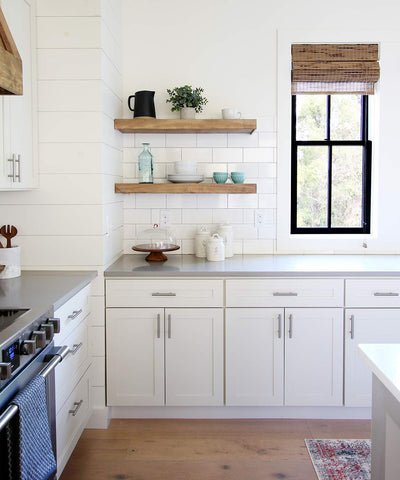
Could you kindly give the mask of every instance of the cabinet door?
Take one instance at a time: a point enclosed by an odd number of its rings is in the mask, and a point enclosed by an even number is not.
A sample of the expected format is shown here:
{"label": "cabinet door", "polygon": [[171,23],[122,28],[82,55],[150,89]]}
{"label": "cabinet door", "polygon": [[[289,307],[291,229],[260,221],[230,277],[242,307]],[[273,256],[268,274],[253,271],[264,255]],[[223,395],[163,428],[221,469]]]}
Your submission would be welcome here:
{"label": "cabinet door", "polygon": [[[36,113],[37,109],[36,88],[36,9],[34,0],[1,0],[2,9],[22,60],[23,68],[23,95],[10,95],[3,98],[3,147],[1,161],[2,165],[1,172],[2,180],[0,188],[11,189],[21,189],[33,187],[35,183],[37,156]],[[15,163],[7,161],[14,156],[20,161]],[[15,179],[9,177],[15,169]]]}
{"label": "cabinet door", "polygon": [[223,309],[197,308],[195,309],[166,309],[165,314],[166,384],[166,405],[223,405]]}
{"label": "cabinet door", "polygon": [[400,309],[347,309],[345,315],[345,405],[353,407],[366,406],[371,406],[372,381],[372,376],[371,371],[360,357],[358,351],[358,344],[369,343],[400,343]]}
{"label": "cabinet door", "polygon": [[284,310],[268,308],[234,308],[226,310],[226,405],[283,405],[283,369],[284,335]]}
{"label": "cabinet door", "polygon": [[106,309],[107,392],[107,404],[111,406],[152,405],[164,405],[164,317],[162,309]]}
{"label": "cabinet door", "polygon": [[285,405],[338,406],[343,405],[343,309],[328,308],[312,308],[308,309],[286,309],[285,314]]}

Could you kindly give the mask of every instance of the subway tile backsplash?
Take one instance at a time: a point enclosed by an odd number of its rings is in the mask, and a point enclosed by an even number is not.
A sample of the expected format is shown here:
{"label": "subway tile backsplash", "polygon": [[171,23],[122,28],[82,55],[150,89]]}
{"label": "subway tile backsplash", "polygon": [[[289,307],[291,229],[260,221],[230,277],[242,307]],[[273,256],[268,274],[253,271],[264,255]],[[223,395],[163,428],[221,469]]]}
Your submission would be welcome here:
{"label": "subway tile backsplash", "polygon": [[[123,162],[124,182],[138,182],[138,156],[141,151],[141,142],[149,142],[154,159],[154,178],[157,183],[166,182],[167,175],[174,172],[174,162],[180,160],[192,160],[198,162],[198,173],[203,173],[206,177],[206,181],[211,182],[213,171],[242,171],[246,173],[246,183],[257,183],[257,194],[168,194],[132,194],[124,195],[124,253],[134,253],[131,248],[140,232],[148,228],[154,223],[160,223],[161,211],[168,210],[172,229],[181,248],[177,253],[189,254],[194,252],[194,235],[202,224],[206,225],[211,232],[216,231],[219,225],[224,222],[232,224],[234,228],[234,250],[236,254],[274,253],[276,246],[276,122],[274,117],[258,118],[258,128],[252,135],[244,134],[141,134],[123,135]],[[262,222],[259,226],[255,224],[255,212],[262,213]]]}

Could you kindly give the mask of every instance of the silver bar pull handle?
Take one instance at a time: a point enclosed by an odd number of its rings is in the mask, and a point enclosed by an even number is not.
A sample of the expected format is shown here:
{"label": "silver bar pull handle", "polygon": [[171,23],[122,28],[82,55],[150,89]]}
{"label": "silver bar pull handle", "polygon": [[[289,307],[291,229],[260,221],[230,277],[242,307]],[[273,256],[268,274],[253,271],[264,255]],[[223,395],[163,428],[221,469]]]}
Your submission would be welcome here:
{"label": "silver bar pull handle", "polygon": [[281,338],[282,336],[282,317],[280,313],[278,316],[278,338]]}
{"label": "silver bar pull handle", "polygon": [[273,292],[273,296],[277,297],[286,296],[284,297],[289,297],[298,296],[298,293],[296,292]]}
{"label": "silver bar pull handle", "polygon": [[290,340],[293,336],[293,317],[291,313],[289,316],[289,326],[288,333]]}
{"label": "silver bar pull handle", "polygon": [[75,344],[71,347],[69,352],[71,355],[75,355],[78,351],[83,345],[83,344],[81,341],[79,344]]}
{"label": "silver bar pull handle", "polygon": [[169,314],[168,317],[168,338],[171,338],[171,314]]}
{"label": "silver bar pull handle", "polygon": [[399,296],[399,293],[397,292],[374,292],[374,296],[377,297],[395,297]]}
{"label": "silver bar pull handle", "polygon": [[18,164],[18,174],[15,174],[15,178],[18,179],[18,182],[21,182],[21,156],[19,153],[17,157],[15,160],[15,164]]}
{"label": "silver bar pull handle", "polygon": [[350,318],[350,329],[349,334],[350,332],[350,338],[353,339],[354,339],[354,315],[351,315]]}
{"label": "silver bar pull handle", "polygon": [[152,295],[154,297],[172,297],[176,296],[176,293],[172,292],[153,292]]}
{"label": "silver bar pull handle", "polygon": [[74,402],[74,408],[71,409],[67,412],[73,415],[71,416],[76,416],[79,410],[83,403],[83,399],[82,399],[78,402]]}
{"label": "silver bar pull handle", "polygon": [[161,318],[160,314],[157,314],[157,338],[160,338],[161,336]]}
{"label": "silver bar pull handle", "polygon": [[72,320],[76,318],[81,314],[83,310],[81,309],[77,310],[74,310],[72,314],[68,315],[68,317],[67,318]]}

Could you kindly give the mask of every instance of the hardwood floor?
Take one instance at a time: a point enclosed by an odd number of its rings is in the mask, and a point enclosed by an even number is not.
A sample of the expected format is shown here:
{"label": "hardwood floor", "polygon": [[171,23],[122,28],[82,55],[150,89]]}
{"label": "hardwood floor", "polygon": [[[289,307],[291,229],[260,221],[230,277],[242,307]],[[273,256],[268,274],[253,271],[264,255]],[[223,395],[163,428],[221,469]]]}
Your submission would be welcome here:
{"label": "hardwood floor", "polygon": [[60,480],[272,480],[282,479],[291,480],[317,480],[304,442],[304,438],[370,438],[370,422],[365,420],[284,420],[278,419],[256,420],[126,420],[114,419],[107,430],[85,430],[62,475]]}

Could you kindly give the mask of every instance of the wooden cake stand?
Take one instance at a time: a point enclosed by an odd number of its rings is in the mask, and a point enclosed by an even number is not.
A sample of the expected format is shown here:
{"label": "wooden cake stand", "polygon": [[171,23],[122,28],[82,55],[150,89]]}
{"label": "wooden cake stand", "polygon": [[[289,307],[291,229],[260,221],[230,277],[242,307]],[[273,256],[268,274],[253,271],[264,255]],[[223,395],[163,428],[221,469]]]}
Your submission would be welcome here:
{"label": "wooden cake stand", "polygon": [[150,244],[141,244],[143,245],[132,246],[132,250],[140,252],[150,252],[148,256],[145,259],[146,261],[161,262],[168,260],[167,256],[162,252],[166,252],[178,250],[180,246],[173,244],[167,244],[162,247],[156,247]]}

